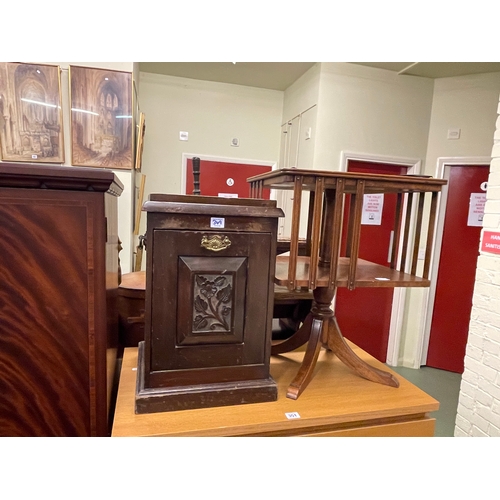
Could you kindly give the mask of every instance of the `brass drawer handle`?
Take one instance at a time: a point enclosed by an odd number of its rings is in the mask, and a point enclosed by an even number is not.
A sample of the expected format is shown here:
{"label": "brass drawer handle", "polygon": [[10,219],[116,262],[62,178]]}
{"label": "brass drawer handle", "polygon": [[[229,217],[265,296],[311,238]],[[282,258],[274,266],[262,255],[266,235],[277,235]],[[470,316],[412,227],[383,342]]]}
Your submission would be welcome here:
{"label": "brass drawer handle", "polygon": [[231,242],[227,236],[214,235],[209,237],[207,236],[203,236],[201,242],[201,246],[206,249],[212,251],[217,252],[223,250],[227,248],[231,245]]}

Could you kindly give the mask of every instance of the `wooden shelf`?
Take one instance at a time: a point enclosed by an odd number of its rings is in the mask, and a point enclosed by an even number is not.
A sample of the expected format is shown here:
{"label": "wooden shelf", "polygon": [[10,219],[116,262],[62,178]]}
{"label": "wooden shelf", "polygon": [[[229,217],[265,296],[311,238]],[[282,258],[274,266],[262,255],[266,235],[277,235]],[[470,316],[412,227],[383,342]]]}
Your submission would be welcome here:
{"label": "wooden shelf", "polygon": [[[251,186],[251,197],[261,197],[263,188],[293,190],[293,200],[289,263],[280,257],[277,264],[278,284],[286,286],[291,290],[300,287],[318,288],[325,287],[332,291],[337,286],[346,286],[350,289],[357,287],[428,287],[431,255],[438,195],[446,181],[421,175],[392,175],[297,169],[293,168],[276,170],[247,179]],[[397,193],[396,214],[393,223],[393,245],[388,266],[358,260],[364,196],[375,193]],[[302,245],[306,252],[299,251],[299,238],[301,221],[302,199],[303,192],[309,192],[309,199],[306,243]],[[423,229],[423,215],[426,198],[430,201],[430,212],[427,222],[427,236],[421,276],[417,276],[417,270]],[[336,261],[343,238],[347,243],[343,255],[351,257]],[[336,268],[337,276],[328,270],[331,265]],[[395,270],[396,268],[409,270],[409,274]]]}
{"label": "wooden shelf", "polygon": [[[428,287],[431,282],[427,279],[421,278],[417,276],[405,273],[358,258],[357,263],[355,287]],[[309,287],[309,266],[310,258],[305,256],[297,256],[297,269],[296,274],[297,286],[302,287]],[[275,283],[284,287],[288,282],[288,272],[289,256],[277,256],[276,264]],[[348,287],[348,282],[349,258],[341,257],[337,269],[337,279],[336,286],[341,287]],[[318,266],[317,286],[322,287],[327,287],[329,278],[329,268]]]}
{"label": "wooden shelf", "polygon": [[[303,351],[295,351],[271,358],[271,374],[278,386],[278,401],[271,402],[137,415],[134,410],[137,358],[137,348],[127,348],[124,353],[112,437],[135,436],[288,436],[296,435],[311,436],[433,436],[436,421],[427,414],[439,409],[439,402],[400,376],[391,371],[400,381],[399,388],[376,384],[358,376],[345,365],[331,352],[322,350],[316,368],[315,375],[308,388],[298,400],[291,400],[285,397],[288,384],[302,361]],[[389,371],[387,367],[350,342],[357,355],[372,366]],[[285,413],[297,412],[301,418],[288,419]]]}
{"label": "wooden shelf", "polygon": [[438,179],[423,175],[397,175],[357,173],[334,171],[310,170],[292,168],[288,169],[273,170],[247,179],[248,183],[261,182],[264,188],[294,190],[294,183],[297,176],[301,177],[303,190],[310,191],[316,188],[316,178],[321,177],[324,181],[324,189],[336,189],[336,179],[344,179],[344,193],[352,193],[356,191],[357,183],[360,179],[365,183],[365,194],[397,192],[432,191],[439,192],[442,186],[446,184],[446,180]]}

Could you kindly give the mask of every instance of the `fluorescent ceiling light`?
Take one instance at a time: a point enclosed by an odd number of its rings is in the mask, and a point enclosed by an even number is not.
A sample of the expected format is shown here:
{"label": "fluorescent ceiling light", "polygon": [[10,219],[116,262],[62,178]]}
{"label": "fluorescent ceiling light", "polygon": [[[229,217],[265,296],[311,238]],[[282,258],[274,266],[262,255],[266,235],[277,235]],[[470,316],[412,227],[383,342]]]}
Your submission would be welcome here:
{"label": "fluorescent ceiling light", "polygon": [[51,104],[39,101],[27,99],[25,98],[21,98],[22,101],[36,104],[43,105],[49,107],[57,108],[58,106],[54,104]]}
{"label": "fluorescent ceiling light", "polygon": [[114,118],[132,118],[132,116],[130,115],[118,115]]}
{"label": "fluorescent ceiling light", "polygon": [[99,116],[99,114],[91,111],[75,108],[71,108],[72,111],[81,112],[91,114],[97,116]]}

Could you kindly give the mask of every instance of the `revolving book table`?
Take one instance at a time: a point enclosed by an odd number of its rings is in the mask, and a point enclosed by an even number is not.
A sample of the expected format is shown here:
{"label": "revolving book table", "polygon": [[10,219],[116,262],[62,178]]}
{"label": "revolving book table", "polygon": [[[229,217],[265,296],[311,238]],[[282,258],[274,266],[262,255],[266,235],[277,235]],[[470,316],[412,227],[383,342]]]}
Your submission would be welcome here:
{"label": "revolving book table", "polygon": [[[287,398],[297,399],[312,379],[322,345],[333,352],[345,364],[360,376],[371,381],[394,387],[399,387],[398,379],[390,373],[367,363],[357,355],[343,337],[331,306],[337,287],[347,287],[350,291],[357,287],[430,287],[429,273],[436,217],[438,195],[446,181],[422,176],[372,174],[292,169],[276,170],[249,178],[251,198],[261,198],[263,188],[293,190],[293,201],[289,255],[276,257],[275,284],[287,286],[290,291],[302,289],[312,290],[314,298],[311,311],[299,329],[288,339],[272,347],[272,355],[284,354],[306,345],[302,363],[287,390]],[[393,193],[397,195],[393,242],[389,265],[385,266],[358,259],[364,195]],[[309,199],[305,256],[298,256],[302,192],[309,192]],[[425,254],[421,276],[417,272],[419,250],[423,233],[426,233]],[[347,226],[345,245],[342,244],[342,224]],[[428,198],[428,219],[424,225],[424,210]]]}

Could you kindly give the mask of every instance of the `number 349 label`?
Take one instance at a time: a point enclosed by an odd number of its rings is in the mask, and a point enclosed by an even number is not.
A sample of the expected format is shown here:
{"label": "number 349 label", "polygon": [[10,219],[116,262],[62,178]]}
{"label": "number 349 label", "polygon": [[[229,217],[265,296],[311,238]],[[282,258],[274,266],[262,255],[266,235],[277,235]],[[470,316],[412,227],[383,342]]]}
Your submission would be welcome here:
{"label": "number 349 label", "polygon": [[222,229],[220,228],[225,228],[225,218],[215,217],[211,217],[210,222],[210,227],[213,228],[217,228]]}
{"label": "number 349 label", "polygon": [[301,418],[299,414],[296,412],[287,412],[289,413],[285,413],[286,418],[289,419],[299,419]]}

